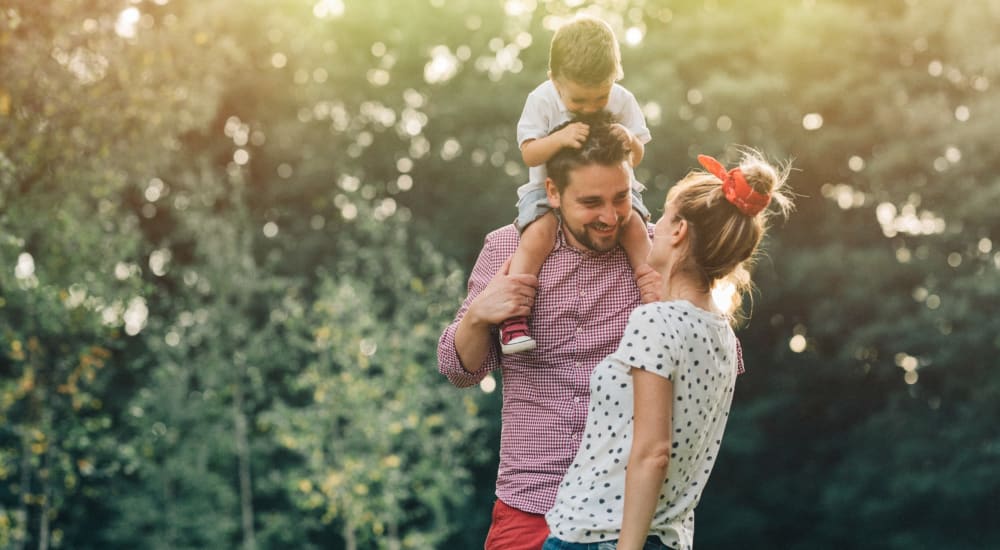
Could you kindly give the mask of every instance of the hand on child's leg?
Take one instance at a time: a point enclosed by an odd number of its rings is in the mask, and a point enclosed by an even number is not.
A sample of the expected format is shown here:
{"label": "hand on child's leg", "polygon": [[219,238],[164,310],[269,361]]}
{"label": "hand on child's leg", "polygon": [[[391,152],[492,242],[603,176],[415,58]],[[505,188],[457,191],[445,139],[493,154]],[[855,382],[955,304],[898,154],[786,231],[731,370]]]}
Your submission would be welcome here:
{"label": "hand on child's leg", "polygon": [[637,285],[639,289],[641,302],[643,304],[655,302],[661,300],[662,284],[662,277],[658,271],[647,264],[642,266],[635,273]]}
{"label": "hand on child's leg", "polygon": [[[558,221],[555,215],[550,211],[540,217],[524,228],[517,248],[512,256],[509,270],[510,274],[523,274],[538,275],[545,260],[555,245]],[[501,350],[506,354],[515,353],[533,350],[537,346],[530,333],[526,316],[507,319],[500,326]]]}
{"label": "hand on child's leg", "polygon": [[651,247],[651,242],[644,222],[638,213],[633,210],[625,225],[622,240],[622,245],[626,252],[639,288],[642,303],[649,303],[660,299],[661,284],[659,275],[653,268],[648,265],[647,260]]}

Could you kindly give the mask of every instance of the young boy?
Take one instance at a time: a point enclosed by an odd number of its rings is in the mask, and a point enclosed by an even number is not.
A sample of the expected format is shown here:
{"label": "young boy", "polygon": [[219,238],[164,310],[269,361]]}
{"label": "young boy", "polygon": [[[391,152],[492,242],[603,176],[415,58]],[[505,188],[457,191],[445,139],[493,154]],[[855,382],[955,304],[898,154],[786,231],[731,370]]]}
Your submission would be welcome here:
{"label": "young boy", "polygon": [[[510,264],[509,274],[538,274],[546,258],[554,247],[559,223],[547,200],[545,163],[563,147],[579,148],[590,128],[584,123],[578,121],[550,134],[553,129],[577,115],[587,115],[607,110],[616,122],[615,131],[631,150],[631,166],[636,166],[643,158],[644,146],[651,138],[640,108],[632,93],[616,83],[623,75],[619,45],[610,26],[602,20],[587,16],[579,16],[557,29],[551,42],[548,79],[529,94],[518,124],[517,135],[523,159],[529,167],[529,182],[519,188],[517,228],[521,231],[521,238]],[[646,259],[651,244],[644,222],[650,218],[639,193],[645,188],[632,177],[632,210],[630,218],[621,222],[621,241],[635,275],[647,270]],[[536,344],[530,333],[526,317],[514,317],[500,324],[501,351],[506,354],[533,350]]]}

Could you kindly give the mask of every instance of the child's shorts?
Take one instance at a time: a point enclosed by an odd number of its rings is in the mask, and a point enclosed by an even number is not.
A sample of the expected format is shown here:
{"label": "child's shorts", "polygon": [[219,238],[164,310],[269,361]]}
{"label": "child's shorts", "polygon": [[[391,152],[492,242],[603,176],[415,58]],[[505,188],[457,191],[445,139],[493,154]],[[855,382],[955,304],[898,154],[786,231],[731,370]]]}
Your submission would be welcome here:
{"label": "child's shorts", "polygon": [[[520,233],[530,224],[551,210],[544,185],[528,183],[518,189],[520,198],[517,203],[518,215],[514,225]],[[633,179],[631,189],[632,208],[639,214],[642,220],[649,221],[650,214],[642,199],[641,192],[645,190],[645,186]]]}

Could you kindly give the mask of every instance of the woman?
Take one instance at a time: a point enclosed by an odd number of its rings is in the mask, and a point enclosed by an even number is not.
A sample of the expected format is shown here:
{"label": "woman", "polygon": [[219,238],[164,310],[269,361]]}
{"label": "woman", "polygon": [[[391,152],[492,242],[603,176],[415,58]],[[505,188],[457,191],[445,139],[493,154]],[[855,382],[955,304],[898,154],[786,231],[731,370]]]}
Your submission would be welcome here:
{"label": "woman", "polygon": [[596,368],[590,378],[591,401],[583,441],[560,487],[555,505],[546,516],[551,533],[542,550],[575,549],[690,549],[693,542],[694,511],[718,454],[731,402],[737,367],[737,342],[731,326],[732,316],[713,305],[712,290],[730,282],[737,290],[728,311],[737,311],[741,296],[750,288],[749,265],[767,229],[768,204],[776,204],[783,214],[790,212],[791,200],[781,192],[789,170],[771,165],[756,151],[746,150],[739,166],[727,172],[715,158],[698,156],[706,172],[692,172],[668,192],[664,214],[656,224],[648,263],[662,275],[664,301],[639,306],[631,315],[618,350]]}

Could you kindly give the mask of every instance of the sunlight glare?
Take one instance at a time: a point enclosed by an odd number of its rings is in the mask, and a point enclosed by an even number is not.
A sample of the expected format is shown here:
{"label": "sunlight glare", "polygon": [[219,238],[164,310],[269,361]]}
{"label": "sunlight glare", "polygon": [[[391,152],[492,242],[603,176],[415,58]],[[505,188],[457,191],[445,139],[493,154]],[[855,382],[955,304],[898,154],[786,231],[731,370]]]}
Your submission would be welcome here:
{"label": "sunlight glare", "polygon": [[505,14],[511,17],[518,17],[526,15],[531,15],[535,10],[537,6],[535,0],[506,0],[504,7]]}
{"label": "sunlight glare", "polygon": [[807,341],[805,337],[801,334],[797,334],[792,337],[789,341],[789,348],[795,353],[801,353],[806,350]]}
{"label": "sunlight glare", "polygon": [[446,82],[456,75],[459,67],[459,61],[457,57],[453,55],[447,46],[439,45],[431,49],[431,60],[425,65],[424,72],[424,78],[427,83],[434,84]]}
{"label": "sunlight glare", "polygon": [[18,256],[18,260],[15,269],[15,277],[22,280],[27,279],[33,276],[35,271],[35,265],[33,257],[28,252],[23,252]]}
{"label": "sunlight glare", "polygon": [[626,30],[625,35],[625,42],[630,46],[638,46],[642,41],[644,37],[644,33],[642,29],[638,27],[631,27]]}
{"label": "sunlight glare", "polygon": [[711,292],[713,303],[718,310],[727,314],[732,313],[733,307],[733,300],[736,292],[736,288],[734,284],[730,282],[725,282],[714,287]]}
{"label": "sunlight glare", "polygon": [[137,335],[146,325],[148,317],[149,311],[144,298],[140,297],[134,297],[130,302],[122,317],[125,324],[125,330],[128,335],[133,336]]}
{"label": "sunlight glare", "polygon": [[124,38],[134,38],[137,33],[137,25],[141,17],[140,11],[134,7],[130,7],[120,12],[115,24],[115,32],[120,36]]}
{"label": "sunlight glare", "polygon": [[162,248],[154,251],[150,254],[148,262],[150,269],[154,275],[162,277],[167,273],[168,264],[172,258],[172,254],[170,250],[166,248]]}
{"label": "sunlight glare", "polygon": [[808,113],[803,117],[802,124],[804,128],[809,131],[819,130],[823,125],[823,117],[818,113]]}
{"label": "sunlight glare", "polygon": [[345,11],[345,6],[343,0],[320,0],[313,6],[313,12],[314,16],[320,19],[334,18],[342,16]]}
{"label": "sunlight glare", "polygon": [[480,388],[483,393],[490,394],[496,390],[497,384],[496,380],[490,372],[483,379],[480,383]]}

